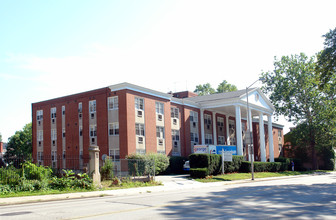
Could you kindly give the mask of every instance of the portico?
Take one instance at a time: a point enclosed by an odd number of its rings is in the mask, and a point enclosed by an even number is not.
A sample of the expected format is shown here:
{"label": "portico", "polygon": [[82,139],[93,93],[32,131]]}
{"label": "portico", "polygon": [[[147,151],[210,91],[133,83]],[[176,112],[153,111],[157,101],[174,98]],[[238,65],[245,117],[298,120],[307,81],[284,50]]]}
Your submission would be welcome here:
{"label": "portico", "polygon": [[[274,163],[274,150],[272,130],[272,115],[274,111],[274,107],[259,88],[252,88],[248,90],[249,108],[250,114],[247,114],[247,99],[245,90],[241,90],[232,92],[193,97],[187,99],[196,103],[197,103],[200,109],[201,137],[201,144],[204,145],[210,144],[215,145],[233,145],[237,146],[237,155],[245,156],[249,153],[244,143],[244,138],[247,128],[247,121],[249,121],[253,136],[254,142],[259,144],[254,144],[254,151],[260,151],[260,161],[265,162],[267,161],[266,148],[266,142],[268,142],[269,161]],[[224,139],[218,133],[220,132],[222,117],[224,120],[223,127],[225,130],[225,134],[224,143],[219,140]],[[258,119],[258,130],[253,131],[252,120]],[[268,140],[265,139],[265,122],[267,126]],[[213,136],[210,142],[209,135]],[[267,123],[263,120],[267,117]],[[250,161],[252,158],[248,157]],[[246,119],[250,116],[249,120]],[[257,149],[258,145],[260,149]]]}

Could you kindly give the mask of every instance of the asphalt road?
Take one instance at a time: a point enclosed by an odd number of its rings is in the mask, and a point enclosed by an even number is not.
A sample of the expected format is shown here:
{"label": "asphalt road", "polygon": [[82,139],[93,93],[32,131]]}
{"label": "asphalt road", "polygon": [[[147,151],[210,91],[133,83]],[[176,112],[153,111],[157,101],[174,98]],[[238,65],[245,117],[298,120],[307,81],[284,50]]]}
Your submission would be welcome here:
{"label": "asphalt road", "polygon": [[198,189],[180,190],[172,192],[160,192],[154,193],[148,192],[144,194],[129,196],[111,196],[92,198],[67,200],[51,202],[46,202],[6,206],[0,206],[0,219],[105,219],[147,219],[260,219],[336,219],[336,173],[331,173],[312,176],[304,176],[304,177],[257,182],[253,182],[230,185],[226,185],[207,187]]}

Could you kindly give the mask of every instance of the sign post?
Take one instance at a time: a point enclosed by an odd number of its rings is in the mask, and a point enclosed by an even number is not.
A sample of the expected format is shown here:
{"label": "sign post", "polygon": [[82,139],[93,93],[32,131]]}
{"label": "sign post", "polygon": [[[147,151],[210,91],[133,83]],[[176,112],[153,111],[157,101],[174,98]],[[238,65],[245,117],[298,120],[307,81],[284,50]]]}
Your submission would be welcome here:
{"label": "sign post", "polygon": [[224,148],[222,151],[222,175],[224,175],[224,161],[227,161],[232,162],[232,151],[224,151]]}

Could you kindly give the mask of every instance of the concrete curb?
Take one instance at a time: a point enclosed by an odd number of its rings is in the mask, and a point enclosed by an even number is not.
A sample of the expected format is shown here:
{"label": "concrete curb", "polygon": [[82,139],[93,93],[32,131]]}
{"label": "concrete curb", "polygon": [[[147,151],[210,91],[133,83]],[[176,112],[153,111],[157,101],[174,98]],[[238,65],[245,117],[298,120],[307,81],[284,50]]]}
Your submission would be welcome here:
{"label": "concrete curb", "polygon": [[306,176],[318,175],[320,174],[302,174],[304,175],[288,176],[279,177],[261,178],[253,180],[249,179],[242,180],[228,181],[205,183],[201,183],[194,180],[187,180],[171,182],[165,182],[163,186],[156,186],[133,188],[101,191],[83,192],[74,193],[58,194],[48,195],[32,196],[20,197],[0,198],[0,206],[31,203],[44,202],[74,199],[78,199],[95,197],[114,196],[125,196],[141,194],[160,192],[164,192],[180,190],[191,189],[197,189],[206,187],[210,187],[228,185],[237,185],[245,183],[249,183],[266,181],[283,179],[298,178]]}

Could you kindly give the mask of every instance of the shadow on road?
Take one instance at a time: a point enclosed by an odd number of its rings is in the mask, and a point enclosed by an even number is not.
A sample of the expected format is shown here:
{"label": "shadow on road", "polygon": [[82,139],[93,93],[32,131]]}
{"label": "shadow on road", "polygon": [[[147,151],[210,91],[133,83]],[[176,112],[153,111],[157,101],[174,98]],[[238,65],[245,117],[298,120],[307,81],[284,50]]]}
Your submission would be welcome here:
{"label": "shadow on road", "polygon": [[289,219],[300,218],[318,219],[329,218],[336,215],[336,184],[316,184],[314,185],[294,185],[241,187],[210,193],[204,196],[197,196],[197,190],[195,190],[195,196],[183,201],[175,201],[172,206],[163,207],[161,210],[166,218],[201,219],[208,219],[219,218],[223,219],[234,218],[260,219],[277,218],[285,218]]}

